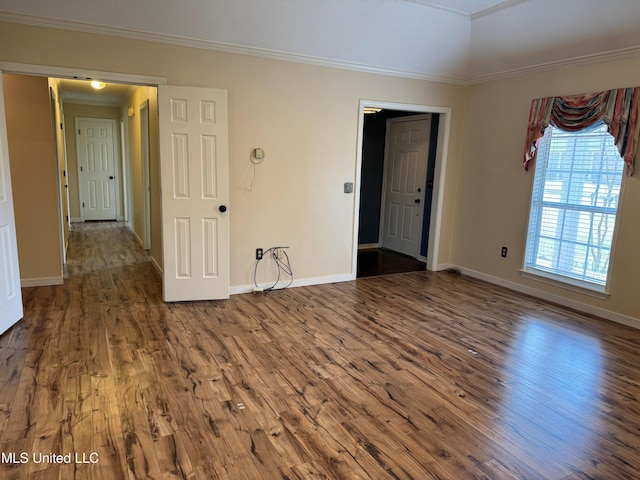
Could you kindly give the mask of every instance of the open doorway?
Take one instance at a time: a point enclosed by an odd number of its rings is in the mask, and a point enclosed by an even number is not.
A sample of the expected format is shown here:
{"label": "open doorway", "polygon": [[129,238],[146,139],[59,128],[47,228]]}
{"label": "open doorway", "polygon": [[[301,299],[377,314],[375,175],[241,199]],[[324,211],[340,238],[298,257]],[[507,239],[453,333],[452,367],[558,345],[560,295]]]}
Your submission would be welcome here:
{"label": "open doorway", "polygon": [[358,167],[359,181],[359,195],[356,202],[358,215],[356,229],[358,233],[354,255],[356,276],[360,277],[427,269],[436,270],[442,192],[450,110],[446,108],[362,101]]}
{"label": "open doorway", "polygon": [[[110,119],[114,127],[110,131],[116,138],[113,159],[112,180],[108,176],[105,181],[119,182],[110,192],[109,201],[115,204],[115,213],[110,219],[127,223],[133,232],[134,222],[127,214],[127,202],[139,217],[149,219],[160,232],[159,220],[152,219],[154,209],[148,203],[146,210],[132,205],[140,201],[125,193],[133,181],[133,174],[125,175],[125,169],[140,171],[134,164],[132,148],[126,148],[126,137],[142,129],[135,126],[139,120],[137,107],[144,104],[147,116],[146,129],[153,135],[153,140],[142,141],[138,132],[134,143],[140,151],[147,144],[146,155],[153,164],[144,169],[151,172],[151,181],[156,181],[158,187],[153,189],[159,196],[159,177],[157,140],[157,86],[131,81],[139,77],[128,78],[115,74],[113,83],[103,84],[103,89],[88,92],[70,87],[65,83],[79,80],[77,76],[58,68],[1,63],[3,79],[12,78],[4,84],[3,98],[7,101],[7,123],[14,139],[19,138],[25,125],[44,124],[40,131],[45,133],[44,122],[48,125],[49,136],[54,140],[42,156],[43,167],[29,170],[12,169],[12,179],[18,236],[21,250],[20,261],[20,283],[22,287],[60,284],[64,282],[64,263],[69,231],[74,222],[83,221],[78,174],[79,170],[76,119],[81,118]],[[16,146],[11,157],[17,164],[32,165],[34,162],[20,162],[21,144],[9,139]],[[49,213],[50,221],[43,222],[33,214],[35,205]],[[161,252],[161,238],[153,239],[149,233],[140,236],[140,241],[145,238]],[[47,245],[46,255],[48,263],[41,262],[38,255],[43,245]],[[29,248],[29,238],[38,238],[33,255]],[[129,124],[120,129],[115,127],[124,119]],[[80,82],[85,90],[91,89],[87,80]],[[39,185],[37,199],[32,186],[35,182]],[[9,88],[18,89],[20,95],[13,95]],[[159,201],[155,214],[160,214]],[[137,108],[129,109],[129,102]],[[25,176],[28,181],[20,178],[21,173]]]}

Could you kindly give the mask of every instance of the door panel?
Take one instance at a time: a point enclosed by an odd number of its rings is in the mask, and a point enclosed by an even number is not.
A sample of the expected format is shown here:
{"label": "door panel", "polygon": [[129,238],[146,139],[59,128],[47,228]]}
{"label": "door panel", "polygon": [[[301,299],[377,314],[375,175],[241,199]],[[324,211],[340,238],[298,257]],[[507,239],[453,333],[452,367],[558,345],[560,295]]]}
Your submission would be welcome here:
{"label": "door panel", "polygon": [[115,166],[115,121],[103,119],[77,119],[77,145],[81,207],[84,220],[117,220]]}
{"label": "door panel", "polygon": [[4,104],[4,99],[2,87],[2,75],[0,71],[0,333],[4,332],[23,317],[23,309],[21,293],[16,233],[11,184],[10,170]]}
{"label": "door panel", "polygon": [[399,119],[391,119],[388,123],[388,130],[384,180],[384,198],[382,220],[382,247],[414,257],[419,257],[423,219],[427,165],[429,146],[431,116],[419,120]]}
{"label": "door panel", "polygon": [[161,167],[163,234],[163,293],[165,301],[206,300],[228,298],[230,277],[229,258],[229,225],[228,144],[227,95],[226,90],[185,87],[158,86]]}

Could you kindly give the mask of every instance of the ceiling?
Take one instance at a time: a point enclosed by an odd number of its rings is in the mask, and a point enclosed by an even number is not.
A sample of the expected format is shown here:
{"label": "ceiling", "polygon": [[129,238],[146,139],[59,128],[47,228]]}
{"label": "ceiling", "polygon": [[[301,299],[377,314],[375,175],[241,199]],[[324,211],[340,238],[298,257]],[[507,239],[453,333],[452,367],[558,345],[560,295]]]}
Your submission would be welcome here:
{"label": "ceiling", "polygon": [[313,64],[460,84],[478,82],[534,69],[554,68],[563,64],[598,61],[611,57],[640,55],[640,0],[258,0],[113,0],[109,2],[94,0],[59,0],[54,2],[38,0],[0,0],[0,20],[114,35]]}
{"label": "ceiling", "polygon": [[119,106],[123,104],[133,92],[133,86],[124,84],[105,83],[104,88],[97,90],[92,87],[90,81],[84,80],[61,79],[58,84],[61,100],[70,103],[86,103],[94,105]]}

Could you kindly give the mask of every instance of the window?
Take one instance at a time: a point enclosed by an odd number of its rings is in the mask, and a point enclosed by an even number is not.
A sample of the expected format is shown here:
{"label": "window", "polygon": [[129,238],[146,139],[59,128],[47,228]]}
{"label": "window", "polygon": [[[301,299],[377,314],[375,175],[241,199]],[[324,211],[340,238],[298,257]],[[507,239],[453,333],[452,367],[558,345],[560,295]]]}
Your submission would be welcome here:
{"label": "window", "polygon": [[551,126],[547,127],[538,148],[525,254],[524,271],[579,286],[602,292],[606,291],[609,272],[609,267],[624,165],[612,138],[607,132],[607,126],[601,122],[580,132],[566,132]]}

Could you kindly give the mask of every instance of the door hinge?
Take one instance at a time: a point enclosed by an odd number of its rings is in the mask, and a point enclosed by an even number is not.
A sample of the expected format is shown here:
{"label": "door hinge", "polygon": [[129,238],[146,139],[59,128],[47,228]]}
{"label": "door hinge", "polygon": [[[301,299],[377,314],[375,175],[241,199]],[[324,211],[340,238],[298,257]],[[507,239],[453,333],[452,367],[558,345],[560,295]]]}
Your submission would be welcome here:
{"label": "door hinge", "polygon": [[83,167],[81,165],[80,167],[80,171],[82,172],[83,171]]}
{"label": "door hinge", "polygon": [[60,129],[63,130],[63,124],[64,123],[60,122]]}
{"label": "door hinge", "polygon": [[84,208],[85,208],[85,204],[83,201],[82,206]]}
{"label": "door hinge", "polygon": [[79,128],[78,132],[79,136],[81,134],[81,130]]}

